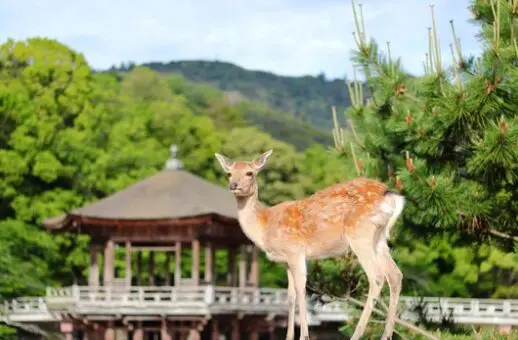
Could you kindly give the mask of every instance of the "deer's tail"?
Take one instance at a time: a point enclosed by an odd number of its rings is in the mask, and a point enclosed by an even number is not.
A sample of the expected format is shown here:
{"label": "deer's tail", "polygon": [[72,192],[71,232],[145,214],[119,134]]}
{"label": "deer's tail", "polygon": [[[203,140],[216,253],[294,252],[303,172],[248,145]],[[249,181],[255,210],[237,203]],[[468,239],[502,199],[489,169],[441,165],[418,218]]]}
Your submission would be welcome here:
{"label": "deer's tail", "polygon": [[394,192],[388,191],[385,195],[388,202],[384,203],[389,204],[392,212],[392,214],[388,220],[383,232],[385,239],[389,239],[390,235],[390,231],[397,221],[402,212],[405,205],[406,201],[405,197],[399,194]]}

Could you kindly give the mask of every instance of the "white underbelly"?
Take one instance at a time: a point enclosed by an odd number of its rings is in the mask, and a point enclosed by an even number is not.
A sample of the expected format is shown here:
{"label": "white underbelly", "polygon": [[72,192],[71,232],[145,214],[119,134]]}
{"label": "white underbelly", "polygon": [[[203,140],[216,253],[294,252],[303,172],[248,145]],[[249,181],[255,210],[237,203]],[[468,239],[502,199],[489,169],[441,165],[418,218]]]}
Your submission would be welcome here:
{"label": "white underbelly", "polygon": [[343,238],[337,238],[333,240],[322,240],[319,242],[313,242],[309,244],[306,250],[306,259],[322,259],[340,256],[348,252],[350,248],[348,242]]}

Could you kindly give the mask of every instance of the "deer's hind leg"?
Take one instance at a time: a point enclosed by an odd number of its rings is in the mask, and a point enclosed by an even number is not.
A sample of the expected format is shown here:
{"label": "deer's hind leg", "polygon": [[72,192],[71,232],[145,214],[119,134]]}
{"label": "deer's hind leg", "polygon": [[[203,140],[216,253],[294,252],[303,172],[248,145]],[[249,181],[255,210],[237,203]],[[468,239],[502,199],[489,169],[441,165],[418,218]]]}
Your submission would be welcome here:
{"label": "deer's hind leg", "polygon": [[[355,330],[351,338],[353,340],[358,340],[363,334],[370,318],[376,301],[380,294],[385,280],[384,271],[379,260],[379,257],[376,251],[373,234],[367,235],[350,240],[350,247],[357,257],[360,264],[365,272],[368,279],[369,287],[368,296],[363,310]],[[376,226],[374,224],[370,224],[369,229],[374,230]]]}
{"label": "deer's hind leg", "polygon": [[401,196],[396,194],[392,194],[386,197],[387,203],[392,209],[389,209],[390,213],[390,216],[387,223],[383,226],[382,232],[376,246],[376,251],[390,289],[390,299],[384,332],[381,339],[390,339],[393,334],[399,299],[402,287],[403,274],[391,256],[387,241],[390,230],[395,224],[403,209],[405,202],[404,198]]}
{"label": "deer's hind leg", "polygon": [[392,258],[390,254],[389,248],[386,242],[385,242],[378,245],[379,255],[390,290],[390,298],[385,327],[382,339],[390,339],[393,334],[399,299],[401,293],[403,274]]}

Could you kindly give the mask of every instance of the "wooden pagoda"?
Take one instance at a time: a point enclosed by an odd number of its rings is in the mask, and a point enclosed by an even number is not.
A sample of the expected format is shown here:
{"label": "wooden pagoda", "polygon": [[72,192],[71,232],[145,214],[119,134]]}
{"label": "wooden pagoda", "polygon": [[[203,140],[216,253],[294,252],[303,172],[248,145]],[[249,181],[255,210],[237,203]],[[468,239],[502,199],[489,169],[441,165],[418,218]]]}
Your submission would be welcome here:
{"label": "wooden pagoda", "polygon": [[[173,157],[167,163],[164,170],[121,191],[83,207],[44,221],[44,226],[52,232],[73,232],[90,235],[90,265],[87,285],[47,290],[47,306],[63,314],[60,329],[67,339],[109,340],[122,339],[145,340],[202,339],[259,339],[261,332],[263,337],[272,336],[274,330],[285,322],[285,296],[271,289],[259,289],[259,251],[245,236],[239,225],[235,200],[226,189],[183,170],[180,162],[174,156],[176,149],[172,147]],[[215,252],[226,258],[222,269],[216,270]],[[159,267],[155,263],[158,256],[163,260]],[[116,253],[122,257],[116,266]]]}

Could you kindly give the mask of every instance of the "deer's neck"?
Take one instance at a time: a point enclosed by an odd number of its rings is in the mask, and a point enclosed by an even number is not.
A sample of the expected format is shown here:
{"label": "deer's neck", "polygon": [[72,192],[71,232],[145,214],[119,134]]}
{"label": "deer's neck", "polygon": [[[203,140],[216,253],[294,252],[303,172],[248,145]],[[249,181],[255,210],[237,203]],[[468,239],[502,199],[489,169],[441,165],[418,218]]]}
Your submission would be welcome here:
{"label": "deer's neck", "polygon": [[253,195],[245,197],[237,197],[238,213],[238,218],[242,229],[246,236],[254,242],[258,247],[263,248],[263,234],[264,226],[259,215],[263,207],[258,198],[258,193],[256,189]]}

